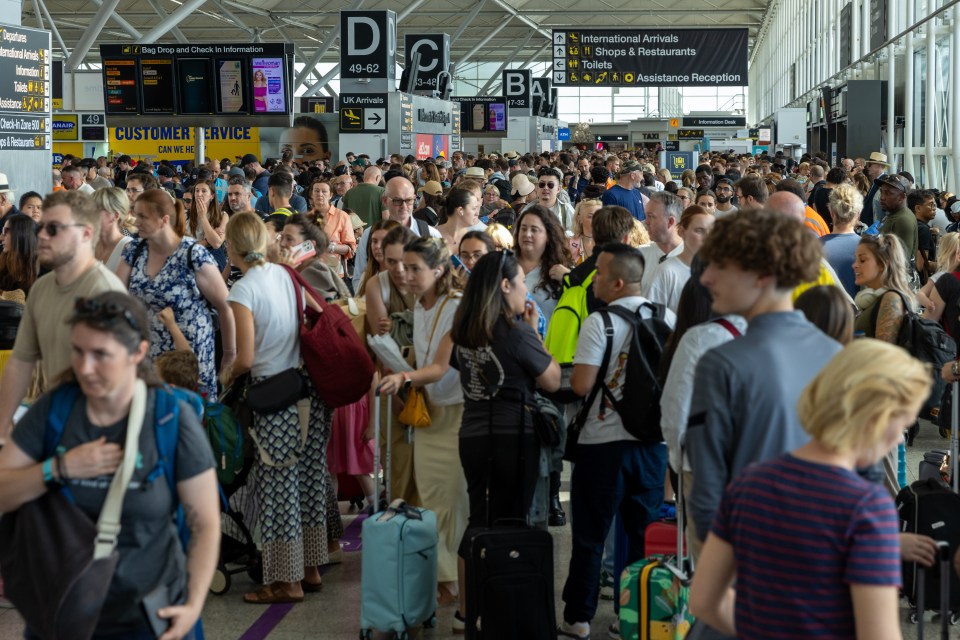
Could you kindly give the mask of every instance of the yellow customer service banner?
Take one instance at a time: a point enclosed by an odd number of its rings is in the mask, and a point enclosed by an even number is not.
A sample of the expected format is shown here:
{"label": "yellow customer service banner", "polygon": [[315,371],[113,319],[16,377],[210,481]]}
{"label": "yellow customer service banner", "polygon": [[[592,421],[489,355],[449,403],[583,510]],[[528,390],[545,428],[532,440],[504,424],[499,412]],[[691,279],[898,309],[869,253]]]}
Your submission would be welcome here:
{"label": "yellow customer service banner", "polygon": [[[127,154],[136,159],[142,159],[154,162],[162,160],[177,161],[193,160],[195,150],[193,129],[189,127],[151,126],[138,127],[108,127],[108,133],[110,153],[117,155]],[[226,126],[205,128],[205,156],[211,158],[237,160],[247,153],[259,155],[260,149],[259,131],[257,127],[241,127]]]}

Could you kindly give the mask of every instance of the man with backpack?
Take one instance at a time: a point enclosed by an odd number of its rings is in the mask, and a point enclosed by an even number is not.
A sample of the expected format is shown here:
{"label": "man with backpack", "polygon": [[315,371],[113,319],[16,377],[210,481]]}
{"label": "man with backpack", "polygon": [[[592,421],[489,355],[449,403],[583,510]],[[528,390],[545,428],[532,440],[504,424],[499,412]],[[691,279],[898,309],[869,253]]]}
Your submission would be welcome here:
{"label": "man with backpack", "polygon": [[655,377],[663,344],[676,319],[673,312],[640,296],[645,261],[641,252],[625,244],[615,243],[604,246],[597,257],[593,285],[596,298],[609,306],[587,316],[579,336],[571,382],[573,393],[587,397],[577,423],[582,425],[575,449],[575,461],[571,489],[571,501],[574,512],[572,554],[562,600],[566,603],[558,635],[582,640],[590,637],[590,623],[596,612],[599,593],[599,574],[604,541],[617,512],[623,520],[630,543],[631,564],[643,556],[645,526],[656,520],[662,502],[667,453],[660,430],[659,402],[660,388]]}

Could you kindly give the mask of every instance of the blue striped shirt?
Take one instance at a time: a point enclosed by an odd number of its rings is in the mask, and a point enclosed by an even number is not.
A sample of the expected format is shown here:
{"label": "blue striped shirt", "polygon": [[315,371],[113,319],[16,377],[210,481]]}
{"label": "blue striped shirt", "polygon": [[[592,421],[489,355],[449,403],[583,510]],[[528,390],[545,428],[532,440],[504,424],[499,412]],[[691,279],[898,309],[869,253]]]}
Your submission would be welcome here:
{"label": "blue striped shirt", "polygon": [[866,481],[854,473],[837,467],[813,463],[787,454],[773,460],[750,466],[727,488],[713,526],[713,533],[733,546],[736,564],[736,603],[735,620],[739,638],[852,638],[856,636],[850,584],[901,586],[901,572],[897,516],[892,499],[882,486]]}

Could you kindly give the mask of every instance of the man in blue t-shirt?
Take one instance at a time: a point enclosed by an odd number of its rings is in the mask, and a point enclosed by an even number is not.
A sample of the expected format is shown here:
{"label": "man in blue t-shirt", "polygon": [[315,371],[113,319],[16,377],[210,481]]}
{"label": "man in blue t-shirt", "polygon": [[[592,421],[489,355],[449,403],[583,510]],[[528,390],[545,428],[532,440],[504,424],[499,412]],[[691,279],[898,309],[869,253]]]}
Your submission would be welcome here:
{"label": "man in blue t-shirt", "polygon": [[636,187],[643,185],[643,171],[641,165],[634,160],[622,166],[618,176],[617,182],[603,193],[601,200],[604,206],[621,206],[627,209],[634,218],[641,221],[645,220],[644,201],[641,193]]}

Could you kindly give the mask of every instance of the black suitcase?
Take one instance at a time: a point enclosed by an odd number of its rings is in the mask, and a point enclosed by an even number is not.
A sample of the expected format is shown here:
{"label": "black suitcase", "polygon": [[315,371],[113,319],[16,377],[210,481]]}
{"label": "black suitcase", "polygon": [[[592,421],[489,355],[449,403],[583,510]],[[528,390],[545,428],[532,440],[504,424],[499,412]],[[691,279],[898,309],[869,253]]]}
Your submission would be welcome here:
{"label": "black suitcase", "polygon": [[919,480],[934,479],[942,479],[941,468],[944,462],[949,456],[949,451],[942,449],[936,449],[924,453],[924,458],[919,462],[918,475]]}
{"label": "black suitcase", "polygon": [[[554,589],[553,541],[549,531],[528,527],[521,519],[491,523],[488,498],[487,527],[472,529],[468,555],[465,559],[466,599],[465,632],[467,640],[556,640],[556,621]],[[519,477],[523,477],[524,462],[523,445],[523,419],[521,419],[518,453]],[[527,510],[521,503],[517,514],[525,514]],[[491,454],[489,476],[493,476],[493,463]],[[492,407],[489,438],[492,442]],[[518,489],[518,502],[522,493]]]}
{"label": "black suitcase", "polygon": [[[950,610],[949,599],[950,590],[949,586],[950,582],[948,576],[952,574],[950,547],[945,542],[939,542],[937,565],[940,577],[940,584],[938,605],[939,609],[939,619],[941,630],[941,640],[949,640],[949,626],[956,625],[958,621],[958,615]],[[923,568],[918,567],[918,587],[917,596],[919,613],[911,613],[911,621],[917,624],[917,640],[924,640],[924,626],[925,622],[922,613],[926,609],[925,572]]]}
{"label": "black suitcase", "polygon": [[11,350],[13,347],[20,321],[23,315],[24,307],[20,303],[4,300],[0,300],[0,350]]}

